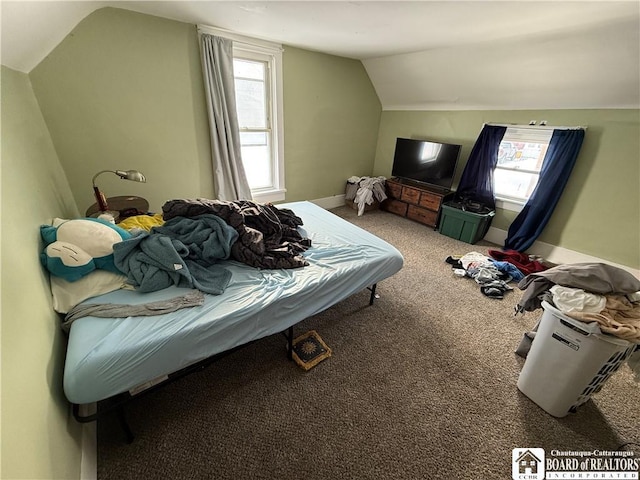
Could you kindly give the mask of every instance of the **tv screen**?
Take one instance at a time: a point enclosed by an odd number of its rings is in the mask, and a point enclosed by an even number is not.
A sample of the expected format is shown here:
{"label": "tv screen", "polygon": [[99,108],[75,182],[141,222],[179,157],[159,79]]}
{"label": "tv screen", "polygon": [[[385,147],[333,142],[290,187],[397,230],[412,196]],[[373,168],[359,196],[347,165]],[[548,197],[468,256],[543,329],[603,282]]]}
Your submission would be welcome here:
{"label": "tv screen", "polygon": [[401,138],[397,138],[392,170],[392,176],[436,186],[447,190],[451,188],[461,147],[460,145],[439,143],[429,141]]}

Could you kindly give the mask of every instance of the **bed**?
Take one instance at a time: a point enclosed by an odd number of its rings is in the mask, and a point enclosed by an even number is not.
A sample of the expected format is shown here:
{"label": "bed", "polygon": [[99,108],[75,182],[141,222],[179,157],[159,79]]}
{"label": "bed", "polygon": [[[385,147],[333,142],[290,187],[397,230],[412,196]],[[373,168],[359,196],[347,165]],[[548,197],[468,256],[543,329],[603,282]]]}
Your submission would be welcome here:
{"label": "bed", "polygon": [[[64,372],[64,393],[73,406],[78,421],[91,421],[97,419],[97,413],[82,407],[113,403],[117,405],[190,369],[241,346],[273,334],[285,332],[291,346],[294,325],[332,306],[355,293],[370,288],[372,304],[376,284],[398,272],[403,267],[403,258],[399,251],[387,242],[310,202],[296,202],[277,206],[290,209],[304,221],[299,231],[313,243],[304,255],[309,265],[302,268],[269,270],[255,268],[233,260],[221,262],[232,274],[230,283],[221,295],[206,295],[202,305],[155,316],[119,318],[102,318],[87,316],[74,321],[70,328]],[[133,290],[121,289],[89,299],[92,302],[134,305],[170,299],[184,293],[186,289],[173,286],[155,292],[143,293]]]}

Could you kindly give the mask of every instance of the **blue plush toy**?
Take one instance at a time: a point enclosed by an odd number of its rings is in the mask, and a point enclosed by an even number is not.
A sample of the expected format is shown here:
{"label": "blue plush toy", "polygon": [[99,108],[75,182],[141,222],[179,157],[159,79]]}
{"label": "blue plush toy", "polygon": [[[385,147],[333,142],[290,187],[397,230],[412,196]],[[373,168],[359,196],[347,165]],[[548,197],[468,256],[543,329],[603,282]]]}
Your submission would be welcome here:
{"label": "blue plush toy", "polygon": [[41,226],[41,235],[44,241],[45,248],[41,256],[41,262],[51,274],[72,282],[77,280],[97,269],[102,269],[117,273],[121,273],[115,266],[113,259],[113,244],[132,237],[129,232],[105,220],[93,218],[83,218],[65,221],[56,227],[44,225]]}

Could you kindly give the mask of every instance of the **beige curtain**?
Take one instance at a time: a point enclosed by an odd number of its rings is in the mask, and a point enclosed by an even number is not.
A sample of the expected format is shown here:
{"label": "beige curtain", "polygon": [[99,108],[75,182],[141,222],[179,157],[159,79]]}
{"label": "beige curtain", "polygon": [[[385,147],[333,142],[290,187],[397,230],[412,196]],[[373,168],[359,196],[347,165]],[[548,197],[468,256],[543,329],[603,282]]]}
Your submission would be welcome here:
{"label": "beige curtain", "polygon": [[209,120],[215,191],[219,200],[231,201],[240,200],[251,200],[252,196],[242,162],[239,129],[236,111],[236,104],[233,71],[233,46],[231,40],[206,34],[201,34],[201,46],[202,64]]}

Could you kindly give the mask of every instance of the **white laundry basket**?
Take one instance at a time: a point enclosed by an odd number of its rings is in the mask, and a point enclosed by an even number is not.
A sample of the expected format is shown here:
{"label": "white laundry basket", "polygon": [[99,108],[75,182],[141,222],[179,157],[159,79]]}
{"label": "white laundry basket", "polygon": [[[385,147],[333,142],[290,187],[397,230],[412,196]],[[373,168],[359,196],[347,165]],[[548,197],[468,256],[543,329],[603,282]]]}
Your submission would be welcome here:
{"label": "white laundry basket", "polygon": [[563,417],[587,401],[592,395],[600,390],[606,381],[623,363],[631,354],[635,348],[635,344],[613,336],[603,334],[596,323],[586,323],[570,318],[547,302],[542,302],[544,311],[539,322],[538,329],[517,383],[518,389],[547,412],[556,417]]}

